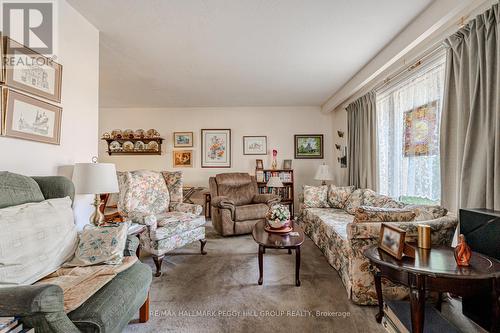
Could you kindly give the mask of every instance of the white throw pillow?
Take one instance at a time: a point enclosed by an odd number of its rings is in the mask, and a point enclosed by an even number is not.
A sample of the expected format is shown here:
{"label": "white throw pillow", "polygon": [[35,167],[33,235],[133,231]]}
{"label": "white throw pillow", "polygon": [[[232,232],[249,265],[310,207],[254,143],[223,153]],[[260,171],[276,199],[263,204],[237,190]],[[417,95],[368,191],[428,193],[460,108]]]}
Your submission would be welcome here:
{"label": "white throw pillow", "polygon": [[29,203],[0,209],[0,287],[19,285],[28,285],[33,283],[56,270],[73,255],[78,241],[74,219],[71,199],[67,197],[47,200],[37,203]]}
{"label": "white throw pillow", "polygon": [[64,264],[65,267],[80,266],[86,266],[100,264],[110,264],[114,265],[122,263],[124,250],[126,243],[128,228],[130,225],[129,221],[124,223],[120,223],[116,226],[110,226],[98,227],[91,225],[86,225],[80,235],[78,245],[74,256],[71,261]]}

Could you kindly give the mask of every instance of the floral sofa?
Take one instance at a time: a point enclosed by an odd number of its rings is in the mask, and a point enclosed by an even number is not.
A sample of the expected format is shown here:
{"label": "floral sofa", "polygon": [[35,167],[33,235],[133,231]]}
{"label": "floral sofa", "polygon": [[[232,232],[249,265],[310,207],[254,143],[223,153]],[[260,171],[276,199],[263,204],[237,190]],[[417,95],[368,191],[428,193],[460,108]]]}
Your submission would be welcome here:
{"label": "floral sofa", "polygon": [[[406,231],[408,241],[416,240],[418,224],[425,224],[431,227],[432,244],[450,245],[458,222],[455,215],[447,212],[444,208],[437,206],[415,206],[405,205],[386,196],[380,195],[369,189],[355,189],[351,187],[338,187],[331,185],[329,186],[315,187],[305,186],[304,193],[300,204],[301,213],[299,219],[306,233],[321,250],[330,264],[338,271],[347,291],[349,298],[356,304],[368,305],[377,304],[374,281],[369,262],[364,256],[363,251],[373,245],[378,243],[381,223],[387,223]],[[384,285],[383,290],[385,296],[394,299],[401,299],[407,297],[408,291],[404,287],[395,285],[387,281],[383,280]],[[376,221],[359,221],[364,216],[366,220],[366,211],[370,211],[372,206],[386,209],[391,213],[386,216],[378,211]],[[392,221],[390,220],[398,210],[412,212],[410,218],[403,213]]]}

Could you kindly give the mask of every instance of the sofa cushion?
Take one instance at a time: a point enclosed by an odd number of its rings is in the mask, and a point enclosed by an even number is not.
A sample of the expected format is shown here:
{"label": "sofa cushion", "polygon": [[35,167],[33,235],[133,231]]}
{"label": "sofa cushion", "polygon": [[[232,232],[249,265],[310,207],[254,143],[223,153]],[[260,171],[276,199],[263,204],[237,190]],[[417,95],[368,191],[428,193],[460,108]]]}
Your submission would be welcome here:
{"label": "sofa cushion", "polygon": [[174,212],[169,212],[164,214],[160,214],[156,216],[157,222],[158,227],[154,230],[150,230],[150,239],[154,241],[164,239],[183,232],[195,229],[199,227],[204,226],[205,222],[204,216],[198,216],[190,213]]}
{"label": "sofa cushion", "polygon": [[136,262],[132,267],[120,273],[78,308],[67,315],[82,332],[122,332],[129,322],[135,315],[146,299],[152,279],[152,273],[149,266],[140,262]]}
{"label": "sofa cushion", "polygon": [[376,193],[376,192],[370,189],[366,189],[363,196],[363,205],[368,206],[378,207],[393,208],[400,208],[404,206],[405,205],[401,203],[388,196]]}
{"label": "sofa cushion", "polygon": [[405,208],[389,208],[381,207],[365,206],[361,206],[356,209],[355,214],[354,222],[404,222],[413,221],[416,215],[413,210]]}
{"label": "sofa cushion", "polygon": [[345,206],[346,202],[356,187],[352,186],[338,187],[334,185],[330,185],[328,188],[328,202],[330,207],[334,208],[343,209]]}
{"label": "sofa cushion", "polygon": [[263,203],[259,204],[255,204],[239,206],[235,206],[235,221],[243,221],[250,220],[266,218],[265,217],[269,209],[268,205]]}
{"label": "sofa cushion", "polygon": [[118,206],[119,211],[127,215],[131,213],[158,214],[168,211],[170,198],[167,186],[163,177],[159,172],[144,170],[137,170],[139,171],[125,172],[122,177],[118,177],[120,190]]}
{"label": "sofa cushion", "polygon": [[356,189],[351,194],[346,202],[344,209],[348,214],[354,215],[357,208],[363,205],[364,193],[367,189]]}
{"label": "sofa cushion", "polygon": [[28,203],[16,206],[0,209],[0,286],[24,284],[31,284],[48,274],[56,270],[66,261],[72,257],[78,242],[71,200],[68,196],[64,198],[51,199],[36,203]]}
{"label": "sofa cushion", "polygon": [[182,171],[162,171],[161,173],[166,183],[168,189],[171,202],[182,203],[183,199],[183,176]]}
{"label": "sofa cushion", "polygon": [[224,174],[220,174],[216,175],[215,180],[216,178],[218,196],[225,196],[231,199],[235,202],[235,205],[246,205],[251,203],[254,196],[258,191],[256,183],[248,173],[228,173]]}
{"label": "sofa cushion", "polygon": [[416,215],[415,218],[416,221],[424,221],[431,220],[445,216],[446,216],[448,212],[446,208],[438,205],[433,206],[431,205],[408,205],[404,208],[414,211]]}
{"label": "sofa cushion", "polygon": [[98,264],[104,264],[117,265],[122,263],[128,230],[130,223],[121,223],[115,226],[96,227],[92,225],[86,225],[80,235],[78,246],[72,259],[63,265],[66,267],[81,266],[86,266]]}
{"label": "sofa cushion", "polygon": [[40,188],[36,181],[29,177],[4,171],[0,171],[0,208],[3,208],[11,206],[15,206],[31,202],[39,202],[44,200],[44,197]]}
{"label": "sofa cushion", "polygon": [[312,186],[304,185],[304,203],[305,207],[310,208],[325,208],[329,207],[328,202],[328,186],[325,185],[321,186]]}

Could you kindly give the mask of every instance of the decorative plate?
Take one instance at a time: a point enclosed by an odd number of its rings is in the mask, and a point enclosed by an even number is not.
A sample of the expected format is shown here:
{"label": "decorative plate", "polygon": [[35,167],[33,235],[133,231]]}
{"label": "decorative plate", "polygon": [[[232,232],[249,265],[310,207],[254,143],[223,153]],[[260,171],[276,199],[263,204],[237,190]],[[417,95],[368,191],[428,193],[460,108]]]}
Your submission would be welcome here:
{"label": "decorative plate", "polygon": [[149,150],[158,151],[159,145],[158,147],[158,143],[155,141],[150,141],[147,145],[147,149]]}
{"label": "decorative plate", "polygon": [[150,138],[156,138],[160,137],[160,136],[159,132],[155,129],[149,129],[146,134],[147,137]]}
{"label": "decorative plate", "polygon": [[109,150],[112,151],[116,151],[121,150],[122,147],[121,146],[119,142],[117,141],[112,141],[109,145]]}
{"label": "decorative plate", "polygon": [[134,131],[130,129],[126,129],[123,133],[123,138],[125,139],[129,138],[127,139],[133,139],[134,137]]}
{"label": "decorative plate", "polygon": [[134,137],[137,139],[141,139],[145,138],[146,134],[146,132],[142,129],[137,129],[134,133]]}
{"label": "decorative plate", "polygon": [[120,129],[116,129],[112,131],[111,136],[114,139],[121,139],[122,137],[122,131]]}
{"label": "decorative plate", "polygon": [[107,132],[105,132],[102,136],[102,138],[106,139],[110,139],[111,137],[111,135]]}
{"label": "decorative plate", "polygon": [[136,149],[134,150],[143,150],[145,149],[145,145],[143,141],[137,141],[135,144],[134,148]]}
{"label": "decorative plate", "polygon": [[127,141],[123,143],[123,150],[126,151],[133,151],[134,149],[134,145],[131,141]]}

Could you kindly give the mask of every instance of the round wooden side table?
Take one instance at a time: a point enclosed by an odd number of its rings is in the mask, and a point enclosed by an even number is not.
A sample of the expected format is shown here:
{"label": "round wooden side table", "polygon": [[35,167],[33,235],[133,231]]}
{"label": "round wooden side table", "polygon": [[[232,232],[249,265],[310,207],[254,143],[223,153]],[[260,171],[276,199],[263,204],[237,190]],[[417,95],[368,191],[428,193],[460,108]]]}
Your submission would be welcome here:
{"label": "round wooden side table", "polygon": [[461,296],[469,296],[485,292],[491,295],[492,311],[491,332],[500,333],[500,261],[475,252],[473,252],[469,266],[457,266],[454,256],[454,248],[442,246],[435,246],[431,249],[423,249],[416,247],[415,258],[404,257],[399,261],[374,245],[363,253],[378,270],[374,270],[375,285],[377,294],[379,311],[376,316],[377,322],[381,322],[383,315],[383,300],[381,278],[383,277],[406,286],[410,288],[411,325],[413,333],[422,333],[424,328],[424,318],[425,294],[426,290],[440,292],[449,292]]}
{"label": "round wooden side table", "polygon": [[289,234],[285,234],[273,233],[265,231],[265,222],[261,221],[254,225],[252,233],[254,239],[259,245],[258,259],[259,263],[259,277],[258,284],[263,285],[263,256],[266,248],[277,249],[288,249],[288,253],[291,254],[291,250],[295,248],[296,256],[296,266],[295,272],[296,286],[300,286],[301,282],[299,277],[301,256],[300,252],[300,248],[305,239],[303,229],[293,222],[293,232],[298,232],[299,236],[292,236]]}

